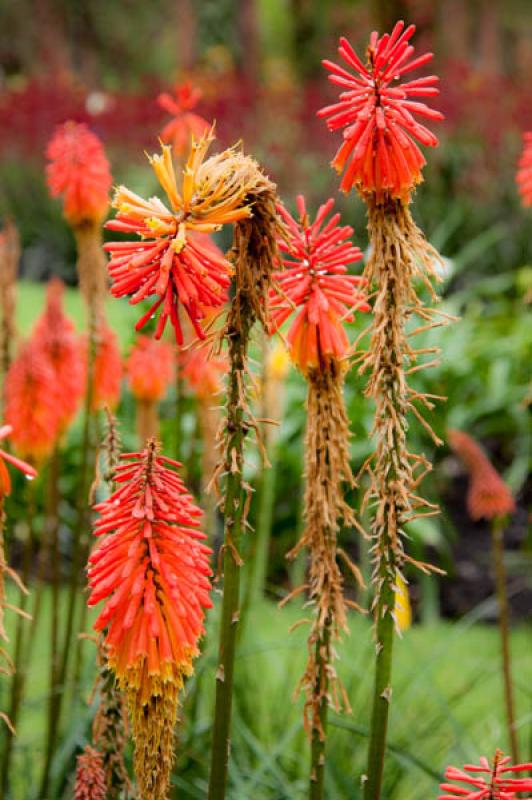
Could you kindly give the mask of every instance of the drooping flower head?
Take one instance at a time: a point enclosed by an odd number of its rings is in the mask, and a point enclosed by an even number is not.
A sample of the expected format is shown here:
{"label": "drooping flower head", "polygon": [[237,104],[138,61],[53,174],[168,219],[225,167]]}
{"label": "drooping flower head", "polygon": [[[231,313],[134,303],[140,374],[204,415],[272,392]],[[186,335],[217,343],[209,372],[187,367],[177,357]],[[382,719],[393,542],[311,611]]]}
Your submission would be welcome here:
{"label": "drooping flower head", "polygon": [[[6,466],[6,462],[18,469],[31,480],[37,476],[37,472],[33,467],[0,448],[0,500],[11,493],[11,481],[9,473]],[[2,425],[0,428],[0,441],[11,435],[13,430],[12,425]]]}
{"label": "drooping flower head", "polygon": [[122,463],[115,470],[115,479],[118,489],[105,501],[95,506],[100,515],[95,525],[95,535],[102,537],[89,559],[90,607],[105,600],[104,608],[95,622],[95,630],[104,631],[110,666],[116,674],[120,687],[127,691],[133,721],[136,744],[135,770],[141,793],[147,800],[165,798],[172,758],[172,740],[179,693],[184,677],[192,672],[192,660],[198,653],[198,639],[202,635],[205,609],[211,607],[209,558],[211,551],[203,543],[205,536],[199,529],[200,512],[174,468],[179,468],[179,463],[158,454],[158,445],[151,439],[143,452],[122,455]]}
{"label": "drooping flower head", "polygon": [[170,209],[156,197],[145,200],[121,185],[116,192],[112,205],[119,210],[115,219],[105,225],[111,230],[140,235],[141,241],[107,243],[104,248],[112,255],[108,267],[113,283],[112,292],[115,297],[130,295],[130,303],[135,304],[154,294],[158,299],[136,325],[138,331],[159,311],[159,317],[154,337],[160,338],[169,319],[174,327],[178,344],[184,343],[177,307],[182,305],[199,337],[205,338],[200,323],[209,309],[220,307],[226,299],[232,268],[229,262],[193,237],[192,233],[212,233],[227,223],[232,223],[250,216],[252,209],[245,202],[247,188],[238,169],[239,161],[234,150],[229,150],[203,161],[213,138],[212,131],[198,141],[194,141],[183,175],[182,184],[178,191],[170,147],[162,145],[162,154],[151,157],[150,162],[168,198]]}
{"label": "drooping flower head", "polygon": [[112,410],[118,403],[120,398],[122,371],[122,360],[117,336],[113,330],[106,322],[102,322],[99,327],[96,336],[95,354],[93,368],[93,391],[91,408],[95,411],[107,406]]}
{"label": "drooping flower head", "polygon": [[89,745],[87,745],[82,753],[77,758],[76,780],[74,790],[74,800],[105,800],[107,793],[104,767],[102,754],[97,750]]}
{"label": "drooping flower head", "polygon": [[527,132],[523,134],[523,150],[518,165],[516,180],[519,192],[521,196],[521,200],[523,207],[532,206],[532,132]]}
{"label": "drooping flower head", "polygon": [[11,441],[16,451],[24,458],[33,463],[38,463],[50,454],[60,434],[60,418],[57,407],[56,398],[55,375],[50,363],[39,342],[32,339],[24,344],[11,364],[5,379],[5,403],[4,414],[6,423],[12,427]]}
{"label": "drooping flower head", "polygon": [[55,278],[48,284],[46,309],[36,324],[33,333],[33,338],[39,343],[48,359],[54,373],[57,408],[60,429],[64,430],[72,420],[77,411],[85,390],[85,379],[84,356],[79,338],[75,331],[74,323],[65,315],[63,308],[64,285],[59,279]]}
{"label": "drooping flower head", "polygon": [[402,76],[426,64],[434,56],[431,52],[412,59],[415,48],[409,43],[416,29],[412,24],[405,29],[405,22],[399,21],[391,33],[380,36],[375,31],[371,36],[364,65],[346,38],[340,38],[339,53],[349,70],[325,59],[322,64],[331,72],[329,79],[344,89],[340,95],[340,102],[319,110],[318,116],[327,118],[327,125],[331,131],[344,128],[344,140],[332,163],[339,173],[345,170],[341,183],[341,189],[348,193],[354,186],[362,195],[375,194],[379,200],[385,196],[408,200],[411,191],[422,179],[421,171],[426,161],[415,141],[426,146],[435,146],[439,143],[435,135],[416,119],[414,115],[431,120],[439,120],[444,117],[441,113],[412,98],[437,95],[439,91],[434,84],[439,80],[435,75],[402,82]]}
{"label": "drooping flower head", "polygon": [[99,224],[105,215],[109,204],[109,193],[112,181],[109,165],[101,141],[85,124],[68,121],[57,128],[48,145],[46,155],[50,162],[47,168],[47,181],[52,197],[63,196],[64,216],[73,228],[88,223]]}
{"label": "drooping flower head", "polygon": [[482,518],[491,519],[513,513],[515,509],[515,501],[509,489],[478,444],[467,434],[458,430],[450,430],[448,434],[449,444],[461,459],[469,472],[470,481],[467,499],[468,511],[472,519],[477,520]]}
{"label": "drooping flower head", "polygon": [[154,340],[145,336],[139,336],[131,352],[127,362],[127,373],[131,390],[136,399],[154,402],[161,400],[166,393],[173,379],[175,363],[175,348],[166,342]]}
{"label": "drooping flower head", "polygon": [[360,287],[364,284],[362,277],[348,274],[348,265],[362,260],[362,253],[350,240],[354,230],[349,226],[339,226],[340,214],[336,213],[326,220],[334,205],[334,200],[330,199],[320,207],[312,224],[307,213],[304,197],[300,195],[297,199],[299,222],[294,219],[284,207],[278,206],[288,232],[286,239],[279,242],[285,269],[274,274],[278,286],[271,289],[272,325],[273,331],[278,330],[295,309],[297,313],[288,334],[291,357],[303,372],[321,365],[329,358],[341,359],[348,350],[349,342],[344,326],[344,321],[353,321],[354,310],[369,311],[369,306]]}
{"label": "drooping flower head", "polygon": [[510,765],[510,757],[505,757],[501,751],[497,749],[491,765],[485,757],[480,757],[480,765],[465,765],[463,770],[451,766],[446,769],[445,775],[446,781],[455,781],[456,783],[441,783],[440,788],[441,793],[438,800],[493,800],[515,800],[519,793],[532,790],[532,778],[512,777],[512,773],[528,772],[532,771],[532,763]]}
{"label": "drooping flower head", "polygon": [[207,133],[211,125],[202,117],[192,111],[198,103],[202,96],[201,90],[193,86],[189,80],[181,84],[176,84],[174,97],[166,92],[160,94],[157,100],[159,105],[174,118],[167,123],[161,132],[161,140],[165,143],[172,145],[175,155],[179,157],[186,153],[190,145],[192,138],[199,139]]}

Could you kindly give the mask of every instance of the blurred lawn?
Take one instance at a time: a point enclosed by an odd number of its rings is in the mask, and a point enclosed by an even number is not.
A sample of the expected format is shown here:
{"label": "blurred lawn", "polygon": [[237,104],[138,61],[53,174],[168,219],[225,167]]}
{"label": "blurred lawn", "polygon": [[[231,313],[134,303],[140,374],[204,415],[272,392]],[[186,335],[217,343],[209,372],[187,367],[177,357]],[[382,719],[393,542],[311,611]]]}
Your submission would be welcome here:
{"label": "blurred lawn", "polygon": [[[20,280],[17,284],[17,322],[19,330],[24,337],[29,334],[34,324],[44,307],[46,290],[46,284]],[[109,295],[106,300],[106,311],[108,322],[118,336],[122,349],[130,342],[135,323],[140,315],[135,307],[129,305],[126,300],[117,301]],[[77,288],[67,287],[65,291],[65,310],[68,316],[75,322],[77,330],[81,332],[86,329],[86,320],[85,311],[81,294]]]}

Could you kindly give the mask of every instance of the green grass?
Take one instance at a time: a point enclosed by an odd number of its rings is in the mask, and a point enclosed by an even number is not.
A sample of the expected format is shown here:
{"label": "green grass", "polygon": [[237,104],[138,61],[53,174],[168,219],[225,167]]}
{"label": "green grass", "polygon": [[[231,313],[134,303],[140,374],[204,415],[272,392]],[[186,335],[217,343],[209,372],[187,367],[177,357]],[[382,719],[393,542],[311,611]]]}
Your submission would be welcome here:
{"label": "green grass", "polygon": [[[499,668],[497,630],[478,621],[473,613],[460,622],[413,627],[397,642],[392,709],[384,797],[388,800],[428,800],[437,796],[438,777],[448,763],[460,764],[506,746]],[[291,700],[306,659],[306,628],[289,633],[289,627],[304,614],[296,604],[280,610],[273,602],[263,602],[251,610],[237,660],[230,800],[303,800],[308,766],[308,746],[302,728],[302,698]],[[326,798],[359,800],[359,783],[364,769],[372,667],[373,643],[369,621],[352,615],[350,636],[339,646],[338,670],[353,707],[352,715],[331,715]],[[197,660],[195,677],[188,684],[174,781],[178,798],[205,798],[216,661],[216,608],[210,617],[202,656]],[[16,745],[16,800],[30,800],[37,781],[43,754],[48,665],[48,620],[45,612],[35,640],[26,699]],[[89,730],[90,710],[88,704],[93,676],[94,646],[87,642],[83,703],[69,704],[63,740],[55,763],[56,774],[72,771],[72,757]],[[512,632],[522,756],[528,758],[531,694],[525,678],[530,672],[529,630],[520,627]]]}

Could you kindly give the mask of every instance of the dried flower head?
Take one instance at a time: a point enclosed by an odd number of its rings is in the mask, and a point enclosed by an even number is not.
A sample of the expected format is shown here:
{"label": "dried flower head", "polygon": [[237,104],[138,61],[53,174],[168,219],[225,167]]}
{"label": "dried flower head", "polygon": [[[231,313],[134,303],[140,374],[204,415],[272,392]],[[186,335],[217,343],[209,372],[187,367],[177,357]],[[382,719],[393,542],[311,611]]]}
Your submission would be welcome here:
{"label": "dried flower head", "polygon": [[518,165],[516,180],[519,192],[521,196],[521,200],[523,207],[532,206],[532,132],[527,132],[523,134],[523,150]]}
{"label": "dried flower head", "polygon": [[411,60],[415,49],[408,43],[417,29],[412,24],[405,29],[405,22],[399,21],[391,33],[380,36],[375,31],[371,36],[364,65],[346,38],[340,38],[339,55],[356,74],[326,59],[322,64],[332,73],[328,79],[346,89],[340,95],[340,102],[320,110],[317,116],[326,117],[329,130],[344,128],[344,140],[332,163],[339,173],[345,170],[340,188],[347,193],[354,187],[362,194],[376,194],[379,199],[385,195],[395,198],[408,199],[411,191],[422,179],[421,171],[426,162],[415,140],[426,146],[436,146],[439,142],[432,132],[415,119],[415,115],[434,120],[442,120],[443,114],[411,98],[437,95],[439,91],[434,85],[439,79],[435,76],[424,77],[401,83],[402,76],[426,64],[434,56],[430,52]]}
{"label": "dried flower head", "polygon": [[95,526],[95,535],[103,537],[89,559],[90,606],[105,599],[105,605],[95,624],[95,630],[104,631],[110,667],[115,672],[120,687],[127,692],[136,741],[135,772],[142,796],[148,800],[165,798],[172,759],[173,728],[175,723],[179,693],[185,677],[192,672],[192,660],[198,653],[198,641],[203,632],[204,611],[211,606],[209,556],[211,552],[202,542],[206,537],[199,530],[200,509],[196,506],[177,473],[171,467],[180,467],[178,463],[158,454],[158,445],[151,439],[143,452],[123,455],[121,464],[115,468],[115,478],[118,488],[107,500],[95,506],[100,515]]}
{"label": "dried flower head", "polygon": [[48,285],[46,309],[34,327],[33,338],[38,341],[48,359],[54,373],[57,409],[60,429],[64,430],[72,420],[76,413],[85,390],[85,379],[84,358],[73,322],[64,314],[63,305],[64,283],[55,277]]}
{"label": "dried flower head", "polygon": [[161,138],[163,142],[172,145],[174,152],[178,157],[187,152],[192,138],[199,139],[207,133],[211,125],[202,117],[192,111],[198,103],[202,96],[202,91],[198,88],[193,86],[189,80],[181,84],[176,84],[174,97],[166,92],[160,94],[157,100],[158,104],[174,118],[167,123],[161,132]]}
{"label": "dried flower head", "polygon": [[[21,471],[28,479],[32,479],[37,476],[37,472],[33,467],[0,448],[0,500],[11,493],[11,481],[5,461]],[[0,442],[12,434],[13,429],[11,425],[2,425],[0,428]]]}
{"label": "dried flower head", "polygon": [[278,330],[295,309],[299,309],[288,333],[291,357],[304,373],[310,368],[322,366],[328,358],[341,359],[348,351],[349,343],[343,321],[352,321],[355,310],[370,311],[366,298],[360,287],[365,283],[361,277],[347,274],[348,265],[362,260],[362,252],[349,241],[354,231],[350,226],[339,227],[340,213],[325,221],[335,203],[331,198],[319,208],[313,223],[309,221],[304,198],[300,195],[297,199],[299,222],[294,219],[284,207],[279,206],[279,211],[286,225],[287,236],[279,241],[279,248],[284,255],[283,260],[285,269],[274,274],[277,284],[270,292],[273,331]]}
{"label": "dried flower head", "polygon": [[64,217],[74,227],[89,223],[99,223],[105,216],[109,202],[109,193],[112,181],[109,165],[101,141],[85,124],[68,121],[56,129],[47,147],[46,155],[50,162],[47,168],[47,181],[52,197],[63,196]]}
{"label": "dried flower head", "polygon": [[126,369],[131,390],[136,399],[156,402],[162,399],[166,393],[173,379],[176,356],[175,349],[168,342],[154,340],[145,336],[139,335],[127,361]]}
{"label": "dried flower head", "polygon": [[463,800],[513,800],[522,792],[532,790],[532,778],[509,777],[509,773],[517,773],[525,771],[532,771],[532,764],[509,765],[510,758],[497,749],[491,765],[485,757],[480,757],[480,765],[465,765],[463,770],[451,766],[446,769],[445,778],[460,784],[441,783],[440,787],[441,793],[438,800],[455,800],[459,798]]}
{"label": "dried flower head", "polygon": [[96,346],[93,370],[93,392],[91,406],[93,410],[98,410],[107,405],[111,410],[116,407],[120,399],[122,371],[122,362],[117,335],[107,323],[103,322],[99,327],[96,336]]}
{"label": "dried flower head", "polygon": [[184,343],[177,307],[182,304],[199,338],[205,337],[200,323],[209,309],[220,307],[226,299],[233,267],[226,259],[192,237],[193,233],[212,233],[224,225],[251,216],[251,207],[245,204],[247,187],[242,178],[239,155],[232,149],[203,161],[213,138],[212,131],[198,141],[194,141],[183,174],[182,187],[178,190],[170,147],[162,145],[162,154],[151,157],[150,162],[168,198],[170,209],[156,197],[146,201],[122,185],[116,192],[112,205],[119,210],[115,219],[105,225],[111,230],[140,235],[141,241],[107,243],[104,247],[112,256],[108,266],[113,283],[112,292],[115,297],[130,295],[130,303],[135,304],[152,295],[157,295],[158,299],[136,325],[138,331],[159,311],[159,317],[154,337],[161,337],[168,319],[174,327],[178,344]]}
{"label": "dried flower head", "polygon": [[76,779],[74,791],[74,800],[105,800],[106,796],[106,785],[102,754],[88,744],[82,753],[77,758],[77,762]]}
{"label": "dried flower head", "polygon": [[24,344],[11,364],[5,380],[5,406],[4,410],[5,420],[13,429],[10,437],[15,450],[24,458],[35,464],[50,455],[60,433],[60,421],[56,401],[55,374],[39,341],[32,339]]}
{"label": "dried flower head", "polygon": [[470,482],[467,498],[467,505],[470,516],[476,520],[483,518],[490,519],[515,512],[515,502],[511,492],[478,444],[467,434],[458,430],[449,430],[448,435],[449,444],[461,459],[469,472]]}

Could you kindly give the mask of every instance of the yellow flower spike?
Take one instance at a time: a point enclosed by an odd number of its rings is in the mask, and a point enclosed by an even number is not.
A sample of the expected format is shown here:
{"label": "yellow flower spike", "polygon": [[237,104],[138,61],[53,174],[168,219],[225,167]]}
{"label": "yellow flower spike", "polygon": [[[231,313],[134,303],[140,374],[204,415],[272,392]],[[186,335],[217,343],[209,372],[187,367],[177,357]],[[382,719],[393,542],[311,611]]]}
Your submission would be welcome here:
{"label": "yellow flower spike", "polygon": [[401,633],[409,629],[412,623],[412,612],[408,587],[401,575],[397,571],[396,578],[396,584],[397,590],[395,596],[395,603],[394,614],[398,629]]}
{"label": "yellow flower spike", "polygon": [[289,351],[281,341],[277,341],[270,352],[267,364],[268,376],[275,381],[283,381],[288,373],[291,363]]}

